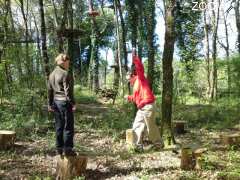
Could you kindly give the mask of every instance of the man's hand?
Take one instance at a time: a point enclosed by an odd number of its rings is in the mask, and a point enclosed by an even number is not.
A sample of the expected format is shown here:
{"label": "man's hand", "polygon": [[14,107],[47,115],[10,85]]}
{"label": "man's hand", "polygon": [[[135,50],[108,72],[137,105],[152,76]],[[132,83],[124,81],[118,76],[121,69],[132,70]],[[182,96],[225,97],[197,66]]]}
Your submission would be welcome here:
{"label": "man's hand", "polygon": [[72,107],[72,111],[75,112],[76,110],[76,105],[73,105]]}
{"label": "man's hand", "polygon": [[48,112],[54,112],[54,109],[50,106],[48,106]]}

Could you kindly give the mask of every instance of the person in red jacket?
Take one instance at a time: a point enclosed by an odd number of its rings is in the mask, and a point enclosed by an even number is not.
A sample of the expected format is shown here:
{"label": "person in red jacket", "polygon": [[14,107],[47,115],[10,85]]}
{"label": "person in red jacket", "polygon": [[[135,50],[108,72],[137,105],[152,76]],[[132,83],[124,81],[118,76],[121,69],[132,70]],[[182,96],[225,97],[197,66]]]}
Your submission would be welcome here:
{"label": "person in red jacket", "polygon": [[126,97],[130,102],[134,102],[137,106],[138,110],[132,127],[134,134],[134,145],[136,150],[138,150],[142,151],[143,149],[143,144],[142,140],[144,135],[145,130],[147,132],[149,140],[154,144],[154,147],[161,148],[163,148],[163,143],[161,139],[159,129],[157,125],[156,126],[155,115],[156,108],[155,105],[155,97],[150,87],[147,79],[145,78],[144,73],[144,68],[142,63],[139,57],[136,55],[134,49],[133,52],[133,66],[131,74],[127,75],[127,79],[130,80],[130,83],[133,88],[133,94]]}

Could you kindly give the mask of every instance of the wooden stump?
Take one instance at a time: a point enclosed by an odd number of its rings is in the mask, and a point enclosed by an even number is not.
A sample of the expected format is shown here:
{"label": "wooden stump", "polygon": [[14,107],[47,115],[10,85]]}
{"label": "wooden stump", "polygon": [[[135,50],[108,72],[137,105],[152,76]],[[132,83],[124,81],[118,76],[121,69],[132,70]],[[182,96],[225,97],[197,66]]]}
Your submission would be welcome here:
{"label": "wooden stump", "polygon": [[193,151],[193,156],[195,161],[194,165],[195,164],[194,170],[195,169],[197,169],[198,170],[202,168],[202,157],[203,153],[207,151],[207,149],[205,148],[199,148]]}
{"label": "wooden stump", "polygon": [[181,166],[180,164],[181,169],[186,170],[192,170],[194,166],[193,163],[193,158],[192,149],[189,147],[184,147],[183,149],[182,147],[181,154]]}
{"label": "wooden stump", "polygon": [[0,150],[4,150],[9,148],[13,146],[16,138],[16,133],[14,131],[0,130]]}
{"label": "wooden stump", "polygon": [[184,121],[174,121],[174,129],[177,134],[183,134],[187,131],[185,131],[185,126],[186,122]]}
{"label": "wooden stump", "polygon": [[181,162],[181,166],[180,164],[181,169],[186,170],[193,170],[193,169],[197,170],[201,169],[201,159],[204,152],[208,150],[205,148],[199,148],[195,149],[188,147],[184,147],[183,149],[182,147]]}
{"label": "wooden stump", "polygon": [[85,172],[87,165],[87,156],[83,155],[77,155],[75,156],[57,156],[57,168],[56,170],[57,178],[55,179],[60,180],[67,180],[72,179],[75,177],[80,176]]}
{"label": "wooden stump", "polygon": [[234,134],[228,134],[220,135],[220,138],[223,145],[231,145],[229,146],[235,145],[239,145],[240,141],[240,134],[236,133]]}
{"label": "wooden stump", "polygon": [[127,145],[133,145],[134,141],[134,131],[132,129],[128,129],[127,131],[126,129],[126,141]]}

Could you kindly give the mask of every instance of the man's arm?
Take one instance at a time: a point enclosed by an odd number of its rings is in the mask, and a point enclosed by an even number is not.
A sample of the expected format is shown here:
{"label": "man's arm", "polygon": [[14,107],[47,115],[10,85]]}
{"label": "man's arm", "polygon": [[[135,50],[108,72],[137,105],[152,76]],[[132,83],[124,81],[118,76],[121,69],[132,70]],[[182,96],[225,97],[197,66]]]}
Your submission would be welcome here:
{"label": "man's arm", "polygon": [[73,105],[75,105],[75,101],[73,91],[73,79],[67,72],[63,79],[63,82],[64,90],[67,100]]}
{"label": "man's arm", "polygon": [[54,92],[50,82],[50,78],[49,77],[48,84],[48,109],[49,111],[53,111],[52,106],[53,106]]}

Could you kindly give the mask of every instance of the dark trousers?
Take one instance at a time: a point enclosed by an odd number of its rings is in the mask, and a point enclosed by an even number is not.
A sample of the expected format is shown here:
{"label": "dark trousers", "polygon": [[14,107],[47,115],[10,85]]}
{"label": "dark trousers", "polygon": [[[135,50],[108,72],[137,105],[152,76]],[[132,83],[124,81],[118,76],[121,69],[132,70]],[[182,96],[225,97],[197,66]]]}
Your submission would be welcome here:
{"label": "dark trousers", "polygon": [[73,148],[73,144],[74,128],[74,118],[72,110],[72,106],[69,102],[65,101],[59,101],[55,100],[54,103],[54,111],[55,119],[56,137],[56,145],[57,149],[70,150]]}

